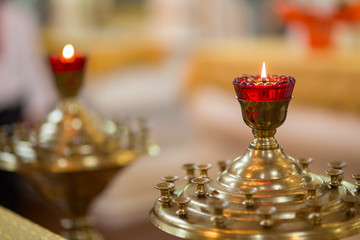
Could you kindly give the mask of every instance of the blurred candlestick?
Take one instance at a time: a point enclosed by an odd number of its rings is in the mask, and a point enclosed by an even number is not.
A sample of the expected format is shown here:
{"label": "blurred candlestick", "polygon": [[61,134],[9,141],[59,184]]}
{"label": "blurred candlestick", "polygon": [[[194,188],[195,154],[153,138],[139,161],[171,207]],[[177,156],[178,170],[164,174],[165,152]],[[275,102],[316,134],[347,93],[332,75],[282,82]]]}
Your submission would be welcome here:
{"label": "blurred candlestick", "polygon": [[62,54],[55,54],[50,56],[49,58],[52,70],[54,74],[56,84],[60,94],[61,98],[71,98],[76,97],[81,87],[83,79],[83,75],[86,61],[86,57],[77,53],[76,52],[71,44],[67,44],[63,49]]}

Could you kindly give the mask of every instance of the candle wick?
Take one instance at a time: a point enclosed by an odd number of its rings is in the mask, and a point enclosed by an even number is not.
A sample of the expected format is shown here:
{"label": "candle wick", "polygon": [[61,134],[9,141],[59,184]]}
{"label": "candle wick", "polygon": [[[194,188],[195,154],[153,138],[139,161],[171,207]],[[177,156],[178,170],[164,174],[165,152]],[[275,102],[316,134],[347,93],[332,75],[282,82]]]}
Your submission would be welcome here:
{"label": "candle wick", "polygon": [[263,83],[266,83],[266,80],[268,80],[264,77],[261,78],[261,79]]}
{"label": "candle wick", "polygon": [[254,81],[257,81],[255,78],[248,74],[244,73],[242,73],[242,75],[247,77],[249,82],[249,78],[250,79]]}

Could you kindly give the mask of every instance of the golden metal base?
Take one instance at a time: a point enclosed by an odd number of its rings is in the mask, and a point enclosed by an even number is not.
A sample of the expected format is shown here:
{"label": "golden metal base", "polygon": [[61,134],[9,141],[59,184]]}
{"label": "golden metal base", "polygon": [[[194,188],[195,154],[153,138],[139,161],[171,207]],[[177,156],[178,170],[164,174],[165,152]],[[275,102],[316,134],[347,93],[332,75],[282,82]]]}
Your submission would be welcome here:
{"label": "golden metal base", "polygon": [[[150,213],[150,218],[154,225],[166,232],[179,237],[191,239],[219,239],[266,240],[274,239],[291,240],[296,239],[309,240],[319,239],[334,240],[355,234],[360,232],[360,218],[357,193],[354,185],[340,179],[343,174],[342,170],[334,169],[327,172],[327,176],[320,176],[310,172],[308,166],[311,161],[307,159],[297,160],[287,155],[274,138],[275,130],[285,121],[288,104],[290,100],[263,102],[239,101],[242,108],[242,113],[245,123],[253,129],[254,138],[244,154],[234,160],[227,169],[218,176],[205,177],[210,181],[200,186],[198,179],[205,176],[201,173],[184,187],[176,187],[175,194],[166,193],[163,188],[162,198],[170,198],[175,199],[166,206],[160,200],[156,202]],[[179,198],[187,197],[192,200],[180,209],[188,213],[184,216],[177,215]],[[202,195],[198,195],[199,189],[205,189]]]}

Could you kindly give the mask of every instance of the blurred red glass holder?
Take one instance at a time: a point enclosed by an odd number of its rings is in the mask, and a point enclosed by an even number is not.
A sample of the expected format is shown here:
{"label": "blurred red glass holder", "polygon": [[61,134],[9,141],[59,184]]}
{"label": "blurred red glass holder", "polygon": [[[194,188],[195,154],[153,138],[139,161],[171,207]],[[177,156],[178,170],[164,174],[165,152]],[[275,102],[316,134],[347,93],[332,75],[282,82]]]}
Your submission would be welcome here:
{"label": "blurred red glass holder", "polygon": [[319,8],[315,8],[311,5],[306,6],[304,2],[301,4],[295,1],[283,0],[278,0],[276,5],[276,13],[283,19],[287,26],[296,32],[302,33],[307,40],[311,48],[316,49],[321,49],[333,47],[334,43],[335,30],[340,22],[350,24],[360,21],[360,1],[340,1],[336,3],[333,9],[325,14],[323,10]]}

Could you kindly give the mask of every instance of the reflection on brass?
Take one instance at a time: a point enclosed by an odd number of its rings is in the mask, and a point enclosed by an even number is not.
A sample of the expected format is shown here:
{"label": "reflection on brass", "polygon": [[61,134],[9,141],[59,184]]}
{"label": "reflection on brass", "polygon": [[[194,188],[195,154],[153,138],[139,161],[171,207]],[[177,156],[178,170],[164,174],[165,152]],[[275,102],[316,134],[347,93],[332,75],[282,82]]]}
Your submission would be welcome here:
{"label": "reflection on brass", "polygon": [[347,181],[339,181],[344,171],[337,169],[327,171],[328,176],[321,176],[309,171],[308,165],[312,162],[312,158],[295,159],[286,154],[274,137],[276,130],[285,120],[290,100],[267,102],[240,101],[243,118],[246,124],[251,127],[254,137],[250,144],[242,155],[234,160],[226,169],[219,174],[214,176],[208,173],[207,178],[203,178],[201,173],[195,172],[196,164],[186,164],[182,166],[188,172],[184,182],[186,186],[181,190],[177,189],[179,197],[187,197],[191,199],[187,209],[188,213],[186,219],[177,217],[177,206],[173,202],[166,208],[156,201],[150,213],[150,218],[153,224],[165,232],[182,238],[193,239],[208,239],[267,240],[271,239],[286,240],[334,240],[360,233],[360,219],[358,194],[360,183],[360,174],[352,175],[356,180],[356,187]]}
{"label": "reflection on brass", "polygon": [[3,127],[0,132],[1,145],[0,152],[0,169],[17,172],[32,183],[45,197],[61,210],[62,216],[61,224],[64,230],[62,235],[68,239],[74,240],[103,239],[92,226],[92,222],[87,216],[87,211],[92,200],[102,192],[114,175],[148,150],[147,130],[143,120],[135,121],[115,121],[105,120],[85,109],[76,97],[82,83],[83,71],[76,71],[67,73],[55,73],[55,80],[61,99],[57,106],[47,117],[46,121],[36,130],[28,128],[25,124],[18,124]]}

